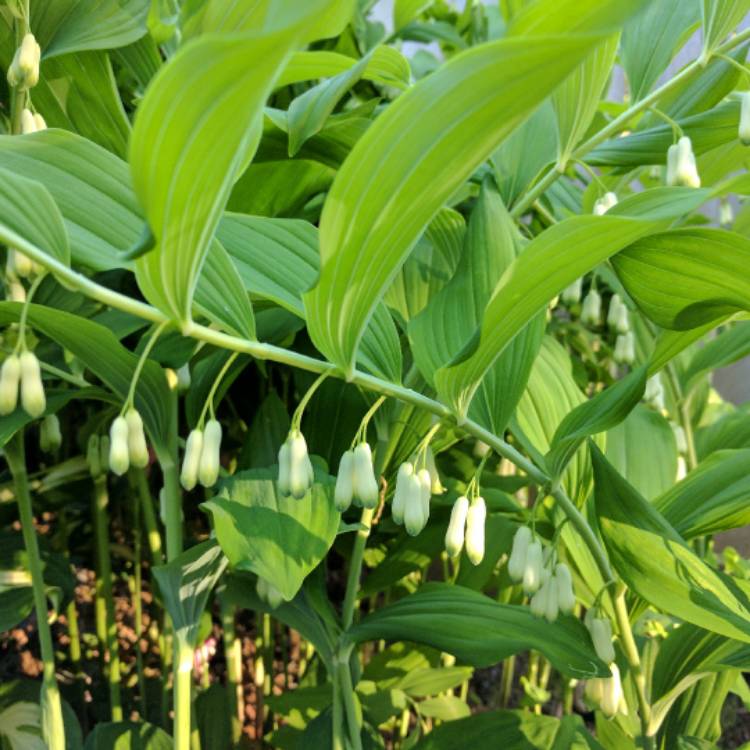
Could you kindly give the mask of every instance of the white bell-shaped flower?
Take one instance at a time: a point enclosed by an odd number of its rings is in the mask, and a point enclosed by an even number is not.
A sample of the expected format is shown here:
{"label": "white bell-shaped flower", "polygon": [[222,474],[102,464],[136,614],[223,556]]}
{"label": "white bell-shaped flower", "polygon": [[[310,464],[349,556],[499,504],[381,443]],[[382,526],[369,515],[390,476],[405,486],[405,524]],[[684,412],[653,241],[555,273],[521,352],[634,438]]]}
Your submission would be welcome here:
{"label": "white bell-shaped flower", "polygon": [[459,556],[464,545],[466,528],[466,523],[469,506],[469,499],[465,496],[460,496],[453,505],[449,522],[445,538],[445,547],[446,551],[450,557],[455,558]]}

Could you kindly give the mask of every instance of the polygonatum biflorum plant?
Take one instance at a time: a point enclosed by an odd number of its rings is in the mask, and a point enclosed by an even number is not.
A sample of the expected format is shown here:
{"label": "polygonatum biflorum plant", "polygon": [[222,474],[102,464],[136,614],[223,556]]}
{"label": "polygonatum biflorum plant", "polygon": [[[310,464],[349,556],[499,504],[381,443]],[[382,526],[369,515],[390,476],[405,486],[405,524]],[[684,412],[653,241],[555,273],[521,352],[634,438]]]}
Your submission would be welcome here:
{"label": "polygonatum biflorum plant", "polygon": [[0,547],[0,744],[3,748],[224,750],[253,745],[281,748],[707,748],[737,729],[750,696],[742,671],[750,668],[750,567],[737,551],[714,544],[716,535],[750,522],[750,410],[722,400],[711,374],[750,353],[750,179],[750,90],[748,0],[394,0],[6,0],[0,6],[0,60],[5,70],[0,148],[0,239],[4,245],[0,427],[3,454]]}

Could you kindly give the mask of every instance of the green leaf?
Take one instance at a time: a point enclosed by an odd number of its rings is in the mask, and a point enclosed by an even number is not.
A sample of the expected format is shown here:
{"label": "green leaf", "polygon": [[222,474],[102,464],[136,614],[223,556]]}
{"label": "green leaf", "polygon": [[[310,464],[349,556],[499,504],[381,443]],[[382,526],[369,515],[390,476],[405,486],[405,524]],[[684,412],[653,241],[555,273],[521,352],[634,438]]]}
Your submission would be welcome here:
{"label": "green leaf", "polygon": [[[42,333],[77,357],[123,401],[127,394],[132,376],[139,358],[120,343],[112,332],[103,326],[79,316],[56,309],[30,304],[28,311],[28,322],[33,329]],[[152,440],[157,448],[166,444],[171,422],[170,412],[171,397],[164,372],[154,361],[146,360],[135,393],[135,405],[141,415]],[[22,307],[19,303],[0,302],[0,321],[6,325],[19,319]]]}
{"label": "green leaf", "polygon": [[[301,299],[304,290],[313,285],[319,264],[317,229],[307,222],[293,219],[274,219],[226,213],[218,226],[217,237],[226,248],[237,268],[245,288],[251,293],[272,301],[300,317],[305,317]],[[363,339],[359,362],[374,374],[396,382],[401,381],[402,355],[397,331],[390,315],[384,305],[377,308]]]}
{"label": "green leaf", "polygon": [[610,76],[618,46],[619,34],[613,35],[597,46],[554,92],[551,98],[556,114],[558,134],[558,163],[565,165],[578,143],[582,140],[589,128],[597,111],[604,88]]}
{"label": "green leaf", "polygon": [[[741,310],[750,310],[750,281],[746,272],[750,264],[750,241],[738,234],[715,229],[678,229],[642,239],[614,258],[612,262],[620,281],[646,316],[663,328],[684,330],[704,325]],[[664,295],[664,288],[670,289],[670,295]]]}
{"label": "green leaf", "polygon": [[471,715],[471,711],[467,703],[458,697],[453,695],[443,695],[421,701],[417,705],[417,710],[421,716],[435,718],[441,721],[451,721],[467,717]]}
{"label": "green leaf", "polygon": [[147,722],[138,722],[122,721],[124,722],[98,723],[87,737],[84,750],[170,750],[173,746],[172,738],[162,729]]}
{"label": "green leaf", "polygon": [[698,429],[696,436],[696,447],[700,460],[720,449],[731,449],[750,448],[750,414],[746,405],[726,415],[712,424]]}
{"label": "green leaf", "polygon": [[[328,359],[350,373],[354,366],[356,349],[369,317],[429,220],[464,181],[584,57],[607,29],[636,8],[636,3],[597,3],[597,9],[605,8],[611,15],[606,19],[598,12],[587,16],[580,4],[543,2],[532,5],[531,20],[518,19],[518,34],[531,27],[535,36],[513,36],[474,47],[453,57],[435,73],[423,79],[392,103],[357,143],[339,171],[325,203],[321,219],[321,273],[317,287],[305,295],[309,333],[315,344]],[[545,13],[554,5],[555,11],[548,20]]]}
{"label": "green leaf", "polygon": [[455,655],[459,659],[475,666],[489,666],[508,656],[530,648],[541,651],[563,674],[584,677],[605,673],[606,668],[597,658],[580,622],[572,618],[560,618],[553,625],[533,616],[528,607],[500,604],[482,594],[460,586],[438,583],[429,583],[421,587],[417,593],[409,595],[368,615],[346,632],[343,638],[354,643],[379,639],[416,641]]}
{"label": "green leaf", "polygon": [[474,670],[470,667],[455,667],[429,667],[410,670],[405,676],[395,682],[392,686],[401,690],[413,697],[424,697],[437,694],[454,688],[471,678]]}
{"label": "green leaf", "polygon": [[14,237],[23,238],[57,260],[66,265],[70,264],[70,249],[66,229],[59,211],[52,197],[42,184],[4,169],[0,169],[0,236],[4,242],[11,246],[15,245]]}
{"label": "green leaf", "polygon": [[622,62],[628,79],[629,88],[633,101],[638,101],[648,94],[667,66],[683,40],[699,19],[699,10],[697,2],[685,2],[685,0],[662,0],[648,4],[626,24],[623,30],[621,45]]}
{"label": "green leaf", "polygon": [[[568,413],[586,402],[572,375],[572,364],[568,353],[551,336],[545,336],[542,342],[540,350],[532,368],[525,391],[518,403],[512,430],[519,441],[541,466],[545,465],[544,455],[548,452],[555,434]],[[575,457],[568,465],[563,475],[563,484],[573,498],[584,500],[590,488],[591,476],[586,446],[582,446]]]}
{"label": "green leaf", "polygon": [[219,493],[201,506],[212,514],[216,537],[234,569],[253,572],[273,584],[287,601],[293,600],[307,576],[325,556],[332,545],[338,528],[340,517],[333,504],[333,486],[328,479],[323,483],[317,480],[309,493],[301,500],[283,496],[278,492],[275,480],[271,478],[273,471],[253,470],[238,474],[222,482]]}
{"label": "green leaf", "polygon": [[731,451],[723,450],[714,453],[702,462],[681,481],[653,501],[654,506],[673,526],[678,533],[686,539],[713,534],[750,524],[750,506],[747,501],[750,491],[750,478],[747,469],[750,464],[750,450]]}
{"label": "green leaf", "polygon": [[703,12],[704,39],[703,46],[705,52],[714,50],[735,28],[750,10],[750,2],[746,0],[703,0],[702,6]]}
{"label": "green leaf", "polygon": [[750,352],[750,322],[739,322],[725,328],[722,332],[699,349],[692,357],[683,375],[684,382],[689,382],[700,375],[713,369],[725,367],[747,356]]}
{"label": "green leaf", "polygon": [[596,505],[600,528],[612,563],[623,580],[634,592],[657,608],[713,632],[750,643],[750,602],[745,594],[730,577],[714,570],[693,552],[666,519],[619,475],[596,448],[592,448]]}
{"label": "green leaf", "polygon": [[213,322],[219,322],[225,330],[245,338],[256,339],[255,321],[248,295],[238,271],[232,260],[220,242],[214,239],[205,260],[196,289],[194,303],[195,309],[203,313]]}
{"label": "green leaf", "polygon": [[432,298],[424,309],[409,323],[409,337],[415,361],[426,381],[432,382],[435,371],[452,360],[466,344],[480,323],[484,309],[500,277],[515,258],[520,239],[515,224],[505,208],[496,188],[486,181],[472,211],[464,242],[464,249],[453,277],[448,284]]}
{"label": "green leaf", "polygon": [[438,392],[460,415],[464,414],[484,374],[522,327],[565,287],[610,256],[620,251],[641,237],[666,228],[675,217],[696,207],[706,197],[702,191],[689,189],[658,188],[628,197],[603,216],[576,216],[552,226],[532,240],[502,276],[484,313],[481,328],[471,345],[449,365],[440,369],[435,376]]}
{"label": "green leaf", "polygon": [[[291,14],[292,3],[287,1],[275,8],[275,19],[287,13],[286,24],[266,33],[250,32],[228,36],[207,35],[183,45],[153,79],[137,113],[129,151],[134,187],[157,242],[156,249],[137,261],[137,276],[141,287],[150,301],[182,324],[190,320],[194,288],[215,229],[234,182],[257,147],[263,105],[294,46],[302,43],[310,19],[335,7],[335,0],[316,0]],[[222,17],[221,27],[230,29],[237,18]]]}
{"label": "green leaf", "polygon": [[558,427],[553,438],[551,448],[546,458],[546,462],[555,475],[559,474],[586,437],[603,432],[615,426],[624,420],[640,400],[644,392],[647,378],[647,366],[642,366],[579,406],[567,415]]}
{"label": "green leaf", "polygon": [[[293,54],[276,83],[277,88],[299,82],[334,76],[343,73],[359,63],[355,58],[329,50],[305,50]],[[392,47],[381,45],[373,49],[361,77],[376,83],[404,88],[410,83],[410,68],[407,60],[399,51]]]}
{"label": "green leaf", "polygon": [[643,405],[638,405],[623,422],[608,431],[606,438],[606,456],[615,469],[642,495],[649,500],[664,492],[673,485],[677,471],[677,448],[673,431],[668,421],[659,413]]}
{"label": "green leaf", "polygon": [[163,599],[165,607],[170,616],[175,633],[178,639],[194,648],[198,637],[200,621],[212,590],[226,568],[227,560],[218,544],[213,540],[208,540],[192,547],[165,565],[156,566],[153,572]]}
{"label": "green leaf", "polygon": [[146,19],[150,0],[39,0],[31,5],[30,25],[42,49],[43,56],[47,58],[74,51],[108,49],[124,46],[136,41],[146,33]]}
{"label": "green leaf", "polygon": [[470,717],[448,722],[436,727],[414,746],[414,750],[448,750],[461,747],[470,747],[476,750],[495,750],[499,747],[509,750],[561,750],[566,747],[572,750],[582,750],[588,748],[601,750],[601,746],[593,740],[580,722],[580,717],[567,717],[561,721],[550,716],[533,714],[527,711],[503,711],[481,712]]}
{"label": "green leaf", "polygon": [[433,4],[433,0],[395,0],[393,4],[393,22],[394,32],[397,32],[412,21]]}
{"label": "green leaf", "polygon": [[289,141],[288,150],[289,156],[294,156],[300,149],[303,143],[322,129],[326,121],[342,98],[361,79],[368,63],[369,55],[361,59],[353,66],[329,80],[327,80],[308,90],[293,100],[289,106],[287,114]]}

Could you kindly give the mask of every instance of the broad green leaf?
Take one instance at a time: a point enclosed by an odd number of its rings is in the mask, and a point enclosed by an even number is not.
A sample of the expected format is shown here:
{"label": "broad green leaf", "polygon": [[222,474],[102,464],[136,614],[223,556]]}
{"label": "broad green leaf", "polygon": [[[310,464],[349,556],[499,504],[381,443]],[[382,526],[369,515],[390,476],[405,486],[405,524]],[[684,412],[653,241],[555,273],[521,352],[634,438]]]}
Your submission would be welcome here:
{"label": "broad green leaf", "polygon": [[213,322],[220,322],[225,330],[248,339],[255,339],[256,335],[254,318],[248,295],[238,271],[231,258],[220,242],[214,239],[207,254],[195,292],[194,305],[196,310],[203,313]]}
{"label": "broad green leaf", "polygon": [[556,114],[558,133],[558,163],[566,164],[578,143],[582,140],[590,126],[596,113],[605,86],[610,76],[618,46],[619,34],[613,35],[597,46],[554,92],[551,98]]}
{"label": "broad green leaf", "polygon": [[[541,466],[545,466],[545,456],[560,425],[569,413],[586,402],[572,375],[572,365],[568,353],[551,336],[545,336],[531,371],[526,388],[518,403],[514,420],[511,426],[512,431],[521,444]],[[574,460],[570,461],[563,475],[563,483],[571,497],[582,501],[589,492],[591,476],[586,446],[581,446]]]}
{"label": "broad green leaf", "polygon": [[561,750],[565,748],[572,750],[602,750],[602,746],[593,739],[578,716],[567,716],[561,721],[550,716],[534,714],[528,711],[510,711],[503,710],[481,712],[470,717],[447,722],[436,727],[414,746],[414,750],[447,750],[460,747],[470,747],[476,750],[496,750],[499,746],[506,750]]}
{"label": "broad green leaf", "polygon": [[545,461],[556,476],[560,473],[585,438],[612,428],[624,420],[640,400],[645,389],[647,374],[646,366],[642,366],[600,393],[571,411],[559,425],[553,438],[551,448]]}
{"label": "broad green leaf", "polygon": [[253,470],[235,475],[222,483],[218,494],[201,506],[211,513],[218,541],[234,569],[254,572],[275,586],[288,602],[294,598],[306,577],[326,555],[332,544],[338,529],[340,516],[333,504],[333,486],[327,478],[324,484],[318,481],[301,501],[278,493],[273,471]]}
{"label": "broad green leaf", "polygon": [[415,361],[425,379],[431,383],[436,370],[452,360],[466,344],[481,321],[482,314],[499,278],[515,258],[520,238],[514,223],[504,206],[495,187],[486,181],[471,214],[464,242],[464,249],[453,277],[448,284],[433,297],[425,308],[409,325],[409,337]]}
{"label": "broad green leaf", "polygon": [[657,339],[656,344],[649,360],[649,373],[653,374],[660,371],[669,362],[694,343],[702,338],[718,325],[715,320],[701,326],[684,331],[662,330]]}
{"label": "broad green leaf", "polygon": [[[258,144],[263,103],[294,47],[302,42],[311,18],[336,6],[334,0],[316,0],[291,13],[292,2],[284,2],[274,9],[274,16],[289,13],[288,24],[266,33],[250,31],[235,35],[207,35],[185,44],[153,79],[137,112],[130,148],[130,161],[135,189],[157,243],[156,249],[136,262],[138,281],[149,300],[176,320],[184,324],[191,318],[191,304],[195,285],[215,229],[234,182]],[[236,18],[221,18],[225,28],[231,28]]]}
{"label": "broad green leaf", "polygon": [[[247,291],[272,301],[303,318],[302,293],[314,283],[319,262],[317,230],[310,223],[298,220],[275,219],[227,213],[220,222],[217,233],[218,240],[224,245],[237,268]],[[395,325],[386,308],[381,304],[374,314],[363,340],[359,358],[360,363],[375,374],[393,381],[400,381],[402,366],[401,350]]]}
{"label": "broad green leaf", "polygon": [[146,33],[146,18],[150,0],[38,0],[30,5],[31,13],[30,25],[42,49],[43,56],[47,58],[75,51],[109,49],[124,46],[136,41]]}
{"label": "broad green leaf", "polygon": [[674,433],[668,421],[659,413],[643,405],[638,405],[623,422],[608,431],[606,438],[606,456],[615,469],[642,495],[648,499],[653,499],[673,485],[677,471],[677,450]]}
{"label": "broad green leaf", "polygon": [[746,0],[702,0],[704,34],[703,47],[705,53],[712,51],[733,31],[750,10],[750,2]]}
{"label": "broad green leaf", "polygon": [[96,271],[109,270],[123,264],[116,255],[133,245],[139,237],[142,226],[141,212],[131,188],[127,165],[99,146],[77,135],[59,130],[48,130],[21,137],[0,136],[0,167],[40,182],[47,188],[62,215],[70,240],[73,261]]}
{"label": "broad green leaf", "polygon": [[38,182],[5,169],[0,169],[0,238],[11,247],[16,244],[13,238],[22,238],[65,265],[70,265],[70,250],[67,232],[60,213],[52,197],[44,186]]}
{"label": "broad green leaf", "polygon": [[424,697],[450,690],[458,686],[463,682],[470,679],[474,670],[470,667],[453,666],[455,667],[430,667],[410,670],[406,675],[394,683],[393,687],[397,687],[409,695],[415,697]]}
{"label": "broad green leaf", "polygon": [[[682,330],[698,327],[721,319],[737,311],[750,310],[750,280],[747,275],[747,269],[750,265],[750,240],[737,234],[715,229],[678,229],[642,239],[614,258],[613,265],[622,284],[647,317],[663,328]],[[665,288],[670,290],[669,296],[663,293]]]}
{"label": "broad green leaf", "polygon": [[393,23],[394,31],[397,32],[416,18],[424,11],[432,5],[433,0],[394,0],[393,7]]}
{"label": "broad green leaf", "polygon": [[[278,87],[309,80],[334,76],[349,70],[358,63],[356,59],[340,53],[326,50],[307,50],[294,53],[276,83]],[[373,50],[362,74],[362,78],[379,84],[395,86],[402,89],[409,85],[410,77],[410,68],[407,60],[399,51],[392,47],[381,45]]]}
{"label": "broad green leaf", "polygon": [[192,547],[167,564],[155,567],[153,571],[166,609],[169,613],[177,638],[195,648],[198,635],[201,617],[206,607],[210,594],[226,567],[227,560],[218,544],[213,540],[208,540]]}
{"label": "broad green leaf", "polygon": [[170,750],[173,746],[173,740],[163,729],[147,722],[138,722],[124,721],[109,723],[103,722],[97,724],[87,738],[84,750]]}
{"label": "broad green leaf", "polygon": [[[519,20],[519,27],[544,36],[508,37],[499,41],[483,44],[456,55],[432,75],[422,79],[390,105],[359,140],[338,173],[326,200],[321,219],[321,272],[317,287],[304,296],[311,339],[325,356],[348,373],[353,369],[356,350],[368,319],[429,220],[470,175],[582,59],[608,28],[635,9],[636,3],[613,3],[596,3],[612,12],[609,20],[596,13],[590,16],[580,12],[581,3],[558,3],[544,2],[533,5],[535,11],[555,5],[553,21],[535,16],[529,21]],[[559,5],[569,12],[557,15]]]}
{"label": "broad green leaf", "polygon": [[[30,326],[75,355],[123,401],[126,397],[138,357],[123,347],[111,331],[96,323],[58,309],[31,304],[27,313]],[[153,361],[147,361],[144,366],[135,393],[135,404],[153,441],[157,447],[165,444],[171,423],[170,412],[171,399],[165,375],[159,366]],[[0,319],[6,325],[19,319],[22,307],[19,303],[0,302]]]}
{"label": "broad green leaf", "polygon": [[[675,140],[673,128],[667,124],[660,124],[653,127],[624,136],[606,141],[588,154],[586,160],[590,165],[601,166],[636,167],[644,165],[665,164],[667,151]],[[686,117],[678,117],[677,121],[684,133],[690,137],[695,154],[699,155],[724,144],[738,140],[739,102],[726,102],[708,111]]]}
{"label": "broad green leaf", "polygon": [[699,536],[709,535],[750,524],[750,506],[747,501],[750,494],[750,477],[747,472],[750,461],[750,450],[722,450],[713,453],[703,461],[681,481],[653,501],[654,506],[673,526],[680,535],[687,539]]}
{"label": "broad green leaf", "polygon": [[495,174],[495,178],[502,197],[507,206],[511,206],[528,187],[545,167],[556,160],[557,150],[557,132],[555,113],[550,101],[545,101],[511,136],[506,139],[490,158]]}
{"label": "broad green leaf", "polygon": [[417,705],[417,710],[420,716],[435,718],[441,721],[453,721],[461,718],[465,718],[471,716],[471,711],[467,703],[460,698],[451,694],[452,695],[443,695],[421,701]]}
{"label": "broad green leaf", "polygon": [[750,602],[745,594],[731,578],[713,569],[693,552],[666,519],[620,476],[596,448],[592,448],[596,504],[599,525],[612,563],[623,580],[634,592],[657,608],[713,632],[750,643]]}
{"label": "broad green leaf", "polygon": [[584,634],[583,625],[572,618],[561,618],[552,624],[533,616],[528,607],[500,604],[482,594],[460,586],[438,583],[429,583],[421,587],[417,593],[409,595],[366,616],[345,633],[344,638],[353,643],[379,639],[416,641],[449,653],[474,666],[489,666],[510,655],[531,648],[539,650],[564,674],[583,678],[605,673],[605,667],[597,658],[589,641]]}
{"label": "broad green leaf", "polygon": [[[143,225],[139,207],[132,191],[127,165],[115,156],[84,138],[57,130],[49,130],[22,137],[0,136],[0,168],[22,172],[47,187],[55,203],[48,211],[49,221],[53,221],[58,208],[70,237],[74,261],[96,270],[108,270],[132,265],[122,254],[138,241]],[[197,309],[227,330],[249,338],[255,335],[253,312],[237,271],[219,243],[214,241],[199,279],[195,297]]]}
{"label": "broad green leaf", "polygon": [[603,261],[642,237],[665,228],[679,215],[698,206],[705,197],[704,191],[672,188],[659,188],[628,197],[603,216],[576,216],[552,226],[532,240],[502,276],[484,313],[481,328],[470,345],[449,365],[440,369],[434,377],[440,397],[452,406],[459,415],[465,414],[472,397],[485,373],[523,326],[566,286]]}
{"label": "broad green leaf", "polygon": [[0,709],[0,740],[8,750],[45,750],[46,746],[42,733],[42,716],[39,703],[28,701],[18,701]]}
{"label": "broad green leaf", "polygon": [[638,101],[648,94],[667,66],[681,43],[701,16],[697,0],[660,0],[657,2],[648,4],[624,26],[621,44],[621,53],[622,61],[628,80],[630,93],[633,100]]}
{"label": "broad green leaf", "polygon": [[696,449],[701,460],[715,451],[722,449],[733,449],[750,448],[750,415],[747,404],[735,411],[728,414],[712,424],[698,429],[696,433]]}
{"label": "broad green leaf", "polygon": [[384,298],[385,304],[397,313],[404,327],[423,310],[429,301],[450,282],[462,253],[465,230],[465,222],[463,216],[452,209],[444,208],[436,215],[404,264]]}
{"label": "broad green leaf", "polygon": [[725,367],[747,356],[750,352],[750,322],[738,322],[726,328],[717,336],[700,348],[692,357],[683,375],[684,381],[688,382],[698,376],[710,370]]}
{"label": "broad green leaf", "polygon": [[326,121],[342,98],[362,78],[370,57],[363,57],[354,66],[332,78],[322,82],[294,99],[289,106],[287,113],[287,119],[289,139],[288,151],[290,156],[297,154],[303,143],[322,129]]}

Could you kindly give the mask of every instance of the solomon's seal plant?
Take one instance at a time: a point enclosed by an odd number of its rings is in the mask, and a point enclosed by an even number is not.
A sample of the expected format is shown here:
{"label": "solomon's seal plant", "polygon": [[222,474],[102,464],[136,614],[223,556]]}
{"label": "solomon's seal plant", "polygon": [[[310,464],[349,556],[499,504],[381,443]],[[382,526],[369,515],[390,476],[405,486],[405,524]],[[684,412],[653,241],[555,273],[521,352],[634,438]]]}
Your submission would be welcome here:
{"label": "solomon's seal plant", "polygon": [[731,745],[742,729],[750,664],[750,564],[725,536],[750,524],[750,413],[745,385],[750,347],[748,0],[536,0],[489,2],[337,0],[8,0],[0,5],[0,276],[0,676],[0,748],[233,750],[246,747],[421,750],[465,747],[679,750]]}

